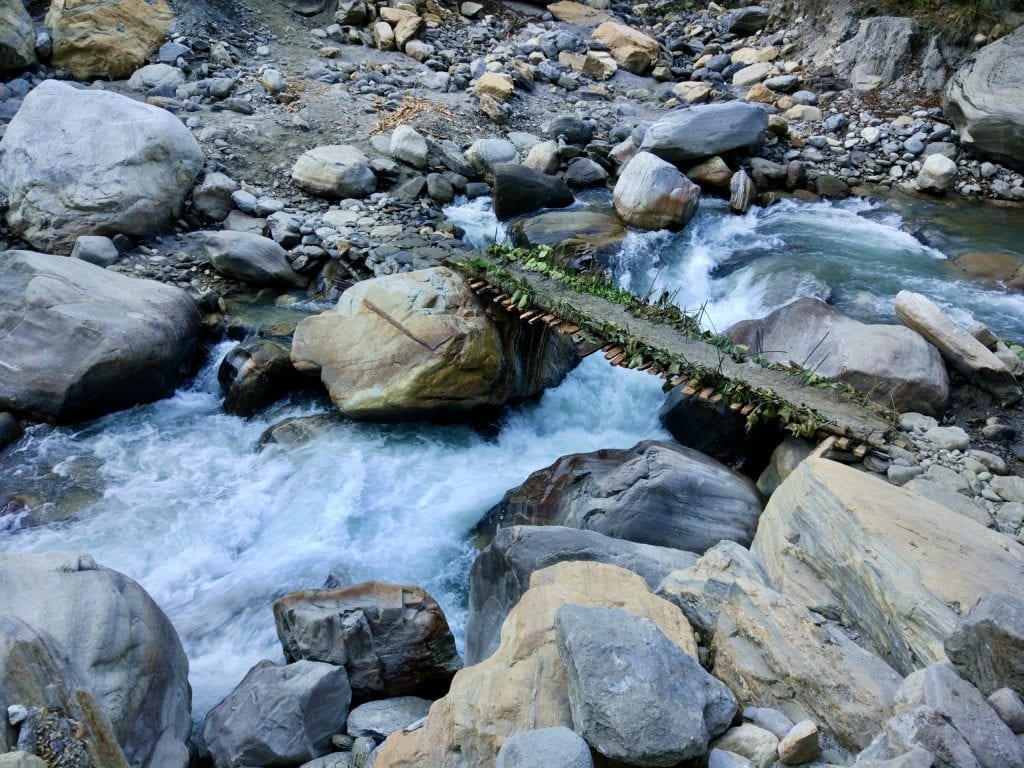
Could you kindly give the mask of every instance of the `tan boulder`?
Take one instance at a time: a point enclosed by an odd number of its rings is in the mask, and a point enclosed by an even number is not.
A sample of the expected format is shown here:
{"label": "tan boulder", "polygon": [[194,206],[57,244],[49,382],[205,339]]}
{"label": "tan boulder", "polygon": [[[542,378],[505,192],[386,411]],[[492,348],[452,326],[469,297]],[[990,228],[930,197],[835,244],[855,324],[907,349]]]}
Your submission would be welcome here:
{"label": "tan boulder", "polygon": [[1024,289],[1024,261],[1019,257],[1013,254],[996,252],[967,252],[956,256],[952,260],[955,265],[971,276],[1002,281],[1011,289],[1020,290]]}
{"label": "tan boulder", "polygon": [[672,93],[679,99],[687,104],[703,103],[709,100],[712,91],[711,86],[703,82],[697,82],[685,81],[677,84],[672,88]]}
{"label": "tan boulder", "polygon": [[750,47],[739,49],[731,54],[732,63],[742,63],[746,65],[771,62],[778,58],[779,52],[775,46],[768,46],[764,48],[754,48]]}
{"label": "tan boulder", "polygon": [[1019,592],[1024,581],[1024,549],[1018,543],[916,493],[892,485],[866,473],[823,459],[806,459],[774,492],[763,514],[751,549],[777,589],[823,615],[836,616],[863,636],[865,645],[903,674],[945,658],[943,643],[966,611],[986,592]]}
{"label": "tan boulder", "polygon": [[713,156],[686,171],[686,176],[692,181],[698,184],[703,188],[708,188],[723,192],[728,193],[733,172],[721,157]]}
{"label": "tan boulder", "polygon": [[616,212],[628,225],[651,230],[664,229],[677,230],[683,228],[696,213],[700,199],[700,189],[671,164],[650,153],[641,151],[634,156],[622,170],[613,191],[613,202]]}
{"label": "tan boulder", "polygon": [[777,94],[762,83],[755,83],[748,91],[745,97],[746,101],[751,102],[769,104],[774,103]]}
{"label": "tan boulder", "polygon": [[94,77],[125,78],[145,63],[148,58],[164,41],[166,33],[175,18],[168,0],[53,0],[44,22],[52,34],[52,63],[56,67],[70,70],[77,79]]}
{"label": "tan boulder", "polygon": [[588,51],[584,58],[582,65],[579,71],[595,80],[603,81],[612,77],[618,71],[618,66],[612,55],[606,52],[600,51]]}
{"label": "tan boulder", "polygon": [[559,0],[559,2],[552,3],[547,6],[547,10],[559,21],[585,27],[596,26],[610,20],[611,16],[602,10],[570,0]]}
{"label": "tan boulder", "polygon": [[502,103],[511,98],[514,92],[514,82],[507,74],[495,72],[486,72],[475,81],[472,92],[478,97],[488,96]]}
{"label": "tan boulder", "polygon": [[375,46],[380,50],[385,51],[395,49],[395,36],[394,31],[391,25],[385,21],[378,21],[373,24],[372,31]]}
{"label": "tan boulder", "polygon": [[423,19],[413,13],[397,22],[394,26],[394,33],[396,49],[404,51],[407,44],[418,36],[424,25]]}
{"label": "tan boulder", "polygon": [[601,41],[608,45],[612,55],[620,67],[635,74],[644,74],[651,70],[657,60],[660,48],[656,40],[643,33],[624,24],[608,21],[601,24],[592,34],[592,39]]}
{"label": "tan boulder", "polygon": [[422,768],[429,765],[450,768],[493,768],[500,745],[510,736],[523,731],[559,726],[573,728],[566,677],[556,644],[554,621],[559,606],[570,604],[592,607],[618,608],[653,621],[666,636],[688,654],[696,657],[696,644],[688,621],[674,605],[652,594],[641,577],[616,566],[590,562],[564,562],[532,573],[530,587],[503,623],[499,648],[487,660],[457,672],[448,695],[433,704],[425,726],[409,733],[393,733],[378,750],[375,768]]}

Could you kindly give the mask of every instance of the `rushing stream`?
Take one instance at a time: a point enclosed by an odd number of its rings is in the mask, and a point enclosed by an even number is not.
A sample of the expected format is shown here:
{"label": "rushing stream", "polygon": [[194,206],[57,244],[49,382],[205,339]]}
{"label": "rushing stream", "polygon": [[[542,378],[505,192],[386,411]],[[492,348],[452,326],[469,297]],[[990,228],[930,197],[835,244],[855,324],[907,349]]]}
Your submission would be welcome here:
{"label": "rushing stream", "polygon": [[[258,658],[281,658],[271,611],[272,599],[288,590],[321,586],[329,575],[346,584],[373,578],[421,585],[438,598],[460,637],[465,615],[466,576],[473,552],[465,533],[506,490],[563,454],[607,447],[627,447],[644,438],[665,437],[656,420],[662,396],[657,378],[609,367],[598,355],[587,359],[560,387],[509,411],[495,436],[457,426],[333,424],[305,444],[257,447],[262,432],[281,419],[321,412],[323,404],[296,400],[279,404],[250,421],[222,413],[216,366],[232,342],[213,349],[210,363],[195,381],[167,400],[115,414],[75,428],[35,427],[0,456],[0,511],[11,496],[21,495],[54,522],[30,528],[16,512],[0,517],[0,551],[81,550],[139,580],[173,620],[190,658],[197,719],[231,689]],[[1002,335],[1024,339],[1024,297],[960,277],[939,252],[907,234],[895,209],[857,201],[835,204],[788,203],[732,217],[720,202],[707,200],[696,220],[682,234],[632,234],[613,266],[619,280],[640,292],[668,289],[682,307],[704,308],[707,321],[720,329],[741,318],[761,315],[801,294],[828,297],[847,313],[865,320],[892,321],[891,298],[900,288],[912,288],[956,310],[960,319],[977,316]],[[476,242],[502,233],[481,200],[448,211]],[[1019,226],[1007,222],[1003,248],[1012,251]]]}

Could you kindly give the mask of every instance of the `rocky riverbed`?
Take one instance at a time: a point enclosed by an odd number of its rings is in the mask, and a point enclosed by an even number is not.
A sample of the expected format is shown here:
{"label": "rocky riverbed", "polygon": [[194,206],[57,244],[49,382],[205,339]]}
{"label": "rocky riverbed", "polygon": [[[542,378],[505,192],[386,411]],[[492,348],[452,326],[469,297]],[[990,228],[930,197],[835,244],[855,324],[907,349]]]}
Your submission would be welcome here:
{"label": "rocky riverbed", "polygon": [[[859,4],[524,3],[435,0],[102,0],[91,4],[9,2],[0,11],[0,767],[586,768],[590,766],[976,768],[1024,767],[1024,319],[1014,314],[1024,283],[1024,16],[1009,2],[882,15]],[[759,364],[794,365],[814,385],[854,388],[889,411],[890,431],[868,451],[801,438],[674,389],[665,399],[650,376],[608,367],[587,346],[479,299],[458,270],[489,238],[524,249],[548,246],[560,269],[609,274],[612,285],[680,297],[714,313],[744,290],[720,335]],[[834,275],[787,265],[769,293],[743,270],[773,247],[822,262],[857,253],[867,239],[884,289],[855,291]],[[773,211],[802,211],[822,232],[749,247],[727,234],[682,246],[688,233],[755,231]],[[944,264],[924,276],[906,263],[922,257]]]}

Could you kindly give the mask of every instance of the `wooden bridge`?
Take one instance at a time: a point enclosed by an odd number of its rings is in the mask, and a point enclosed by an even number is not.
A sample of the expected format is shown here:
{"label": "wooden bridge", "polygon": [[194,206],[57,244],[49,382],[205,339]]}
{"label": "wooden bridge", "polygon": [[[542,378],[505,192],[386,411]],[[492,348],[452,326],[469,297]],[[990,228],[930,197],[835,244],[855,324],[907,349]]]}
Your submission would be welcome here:
{"label": "wooden bridge", "polygon": [[477,266],[455,265],[466,275],[470,289],[483,299],[494,302],[530,325],[542,324],[555,331],[572,335],[584,353],[602,352],[611,365],[634,368],[665,379],[669,388],[682,387],[682,394],[716,405],[723,405],[752,420],[776,420],[792,432],[829,442],[821,448],[840,460],[858,461],[873,448],[882,448],[898,420],[898,415],[843,388],[808,385],[807,371],[738,360],[720,346],[591,293],[578,291],[543,273],[522,268],[520,264],[506,262],[486,270]]}

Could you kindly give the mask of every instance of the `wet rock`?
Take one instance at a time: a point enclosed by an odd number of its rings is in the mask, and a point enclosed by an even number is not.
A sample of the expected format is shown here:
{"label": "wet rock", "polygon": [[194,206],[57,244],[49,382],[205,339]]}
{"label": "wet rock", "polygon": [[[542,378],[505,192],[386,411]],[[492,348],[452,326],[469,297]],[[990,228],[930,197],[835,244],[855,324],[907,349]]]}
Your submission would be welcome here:
{"label": "wet rock", "polygon": [[9,413],[5,411],[0,413],[0,450],[8,446],[22,436],[23,430],[17,419]]}
{"label": "wet rock", "polygon": [[519,164],[504,163],[493,166],[493,211],[500,221],[543,208],[562,208],[570,205],[575,201],[572,192],[563,180]]}
{"label": "wet rock", "polygon": [[992,693],[987,700],[1000,717],[1010,728],[1017,735],[1024,733],[1024,702],[1016,691],[1009,688],[1001,688]]}
{"label": "wet rock", "polygon": [[671,572],[690,566],[697,559],[695,554],[668,547],[658,547],[611,538],[595,531],[575,529],[558,526],[513,526],[498,530],[489,544],[474,560],[470,573],[469,612],[466,625],[466,665],[472,665],[486,658],[498,647],[500,628],[506,617],[528,587],[531,575],[536,571],[559,562],[572,561],[587,561],[607,563],[624,568],[643,577],[652,590]]}
{"label": "wet rock", "polygon": [[238,345],[226,355],[218,370],[218,379],[224,393],[224,412],[250,418],[285,395],[295,382],[296,374],[291,364],[288,349],[277,343],[263,339],[257,339]]}
{"label": "wet rock", "polygon": [[529,247],[541,245],[549,245],[568,255],[580,252],[591,252],[599,255],[616,251],[626,235],[626,229],[621,219],[610,209],[587,207],[563,211],[553,211],[513,221],[509,226],[509,234],[514,245],[518,247]]}
{"label": "wet rock", "polygon": [[849,77],[854,90],[861,92],[872,90],[897,78],[910,63],[919,28],[917,22],[909,18],[885,16],[878,16],[861,20],[857,34],[842,47],[844,73]]}
{"label": "wet rock", "polygon": [[572,115],[556,117],[547,124],[546,135],[553,140],[564,138],[566,142],[580,146],[584,146],[590,143],[594,136],[594,126]]}
{"label": "wet rock", "polygon": [[345,724],[352,695],[344,668],[335,665],[302,660],[281,667],[265,659],[253,667],[235,689],[205,716],[201,730],[202,741],[217,768],[234,768],[238,766],[297,765],[330,752],[332,735],[341,731]]}
{"label": "wet rock", "polygon": [[0,9],[0,71],[5,72],[15,71],[30,67],[36,63],[35,44],[35,34],[32,19],[21,2],[6,2]]}
{"label": "wet rock", "polygon": [[731,728],[710,745],[715,749],[738,755],[750,761],[755,768],[769,768],[776,761],[779,742],[778,738],[770,732],[747,722],[739,726]]}
{"label": "wet rock", "polygon": [[497,757],[496,768],[593,768],[593,762],[588,744],[570,728],[558,727],[527,731],[513,735],[503,743]]}
{"label": "wet rock", "polygon": [[299,157],[291,171],[292,181],[301,188],[314,194],[334,198],[362,198],[373,192],[376,187],[376,178],[370,168],[367,157],[357,148],[347,145],[322,145],[308,151]]}
{"label": "wet rock", "polygon": [[248,233],[224,230],[205,233],[204,247],[206,255],[215,270],[228,277],[255,285],[270,285],[299,288],[304,288],[309,280],[293,270],[284,249],[272,239]]}
{"label": "wet rock", "polygon": [[134,72],[127,82],[127,87],[131,90],[142,92],[155,88],[165,87],[173,89],[185,81],[185,74],[176,67],[166,64],[158,63],[141,67]]}
{"label": "wet rock", "polygon": [[732,176],[730,183],[730,209],[735,213],[745,213],[749,208],[753,201],[756,190],[752,181],[745,171],[741,169]]}
{"label": "wet rock", "polygon": [[633,74],[645,74],[651,70],[657,60],[660,48],[658,42],[649,36],[627,25],[611,21],[606,21],[598,26],[592,34],[592,39],[606,44],[618,66]]}
{"label": "wet rock", "polygon": [[703,188],[710,188],[719,192],[730,192],[733,171],[729,167],[720,157],[715,156],[689,169],[685,175]]}
{"label": "wet rock", "polygon": [[274,602],[274,617],[286,659],[292,661],[303,659],[345,666],[355,700],[412,695],[436,696],[444,693],[460,664],[453,637],[443,613],[434,598],[418,587],[370,582],[339,590],[311,590],[289,593]]}
{"label": "wet rock", "polygon": [[185,374],[194,356],[200,323],[199,313],[192,299],[178,288],[116,274],[80,260],[24,251],[6,251],[0,263],[0,328],[9,329],[0,340],[0,358],[6,362],[0,369],[0,408],[37,419],[66,423],[83,420],[169,395]]}
{"label": "wet rock", "polygon": [[641,151],[652,153],[676,165],[684,165],[728,151],[752,146],[760,142],[767,128],[767,113],[763,106],[744,102],[734,101],[725,103],[695,106],[671,112],[653,123],[645,134],[640,147]]}
{"label": "wet rock", "polygon": [[402,729],[425,717],[428,713],[431,704],[430,700],[412,696],[405,696],[367,702],[353,709],[349,714],[346,729],[348,734],[354,738],[367,736],[380,743],[394,732]]}
{"label": "wet rock", "polygon": [[567,168],[564,175],[565,184],[573,188],[581,188],[595,186],[603,186],[609,175],[601,165],[589,158],[581,157],[572,161]]}
{"label": "wet rock", "polygon": [[171,113],[111,92],[78,89],[56,80],[45,80],[28,94],[0,142],[0,173],[10,205],[5,218],[12,230],[42,251],[69,254],[77,237],[83,234],[149,236],[168,228],[177,218],[203,164],[202,151],[189,130]]}
{"label": "wet rock", "polygon": [[946,654],[960,676],[972,682],[982,693],[987,695],[1005,687],[1024,692],[1024,599],[1019,594],[989,593],[982,596],[944,643]]}
{"label": "wet rock", "polygon": [[622,170],[613,192],[613,200],[616,211],[627,224],[645,229],[682,229],[696,213],[700,199],[700,189],[669,163],[650,153],[642,151],[635,155]]}

